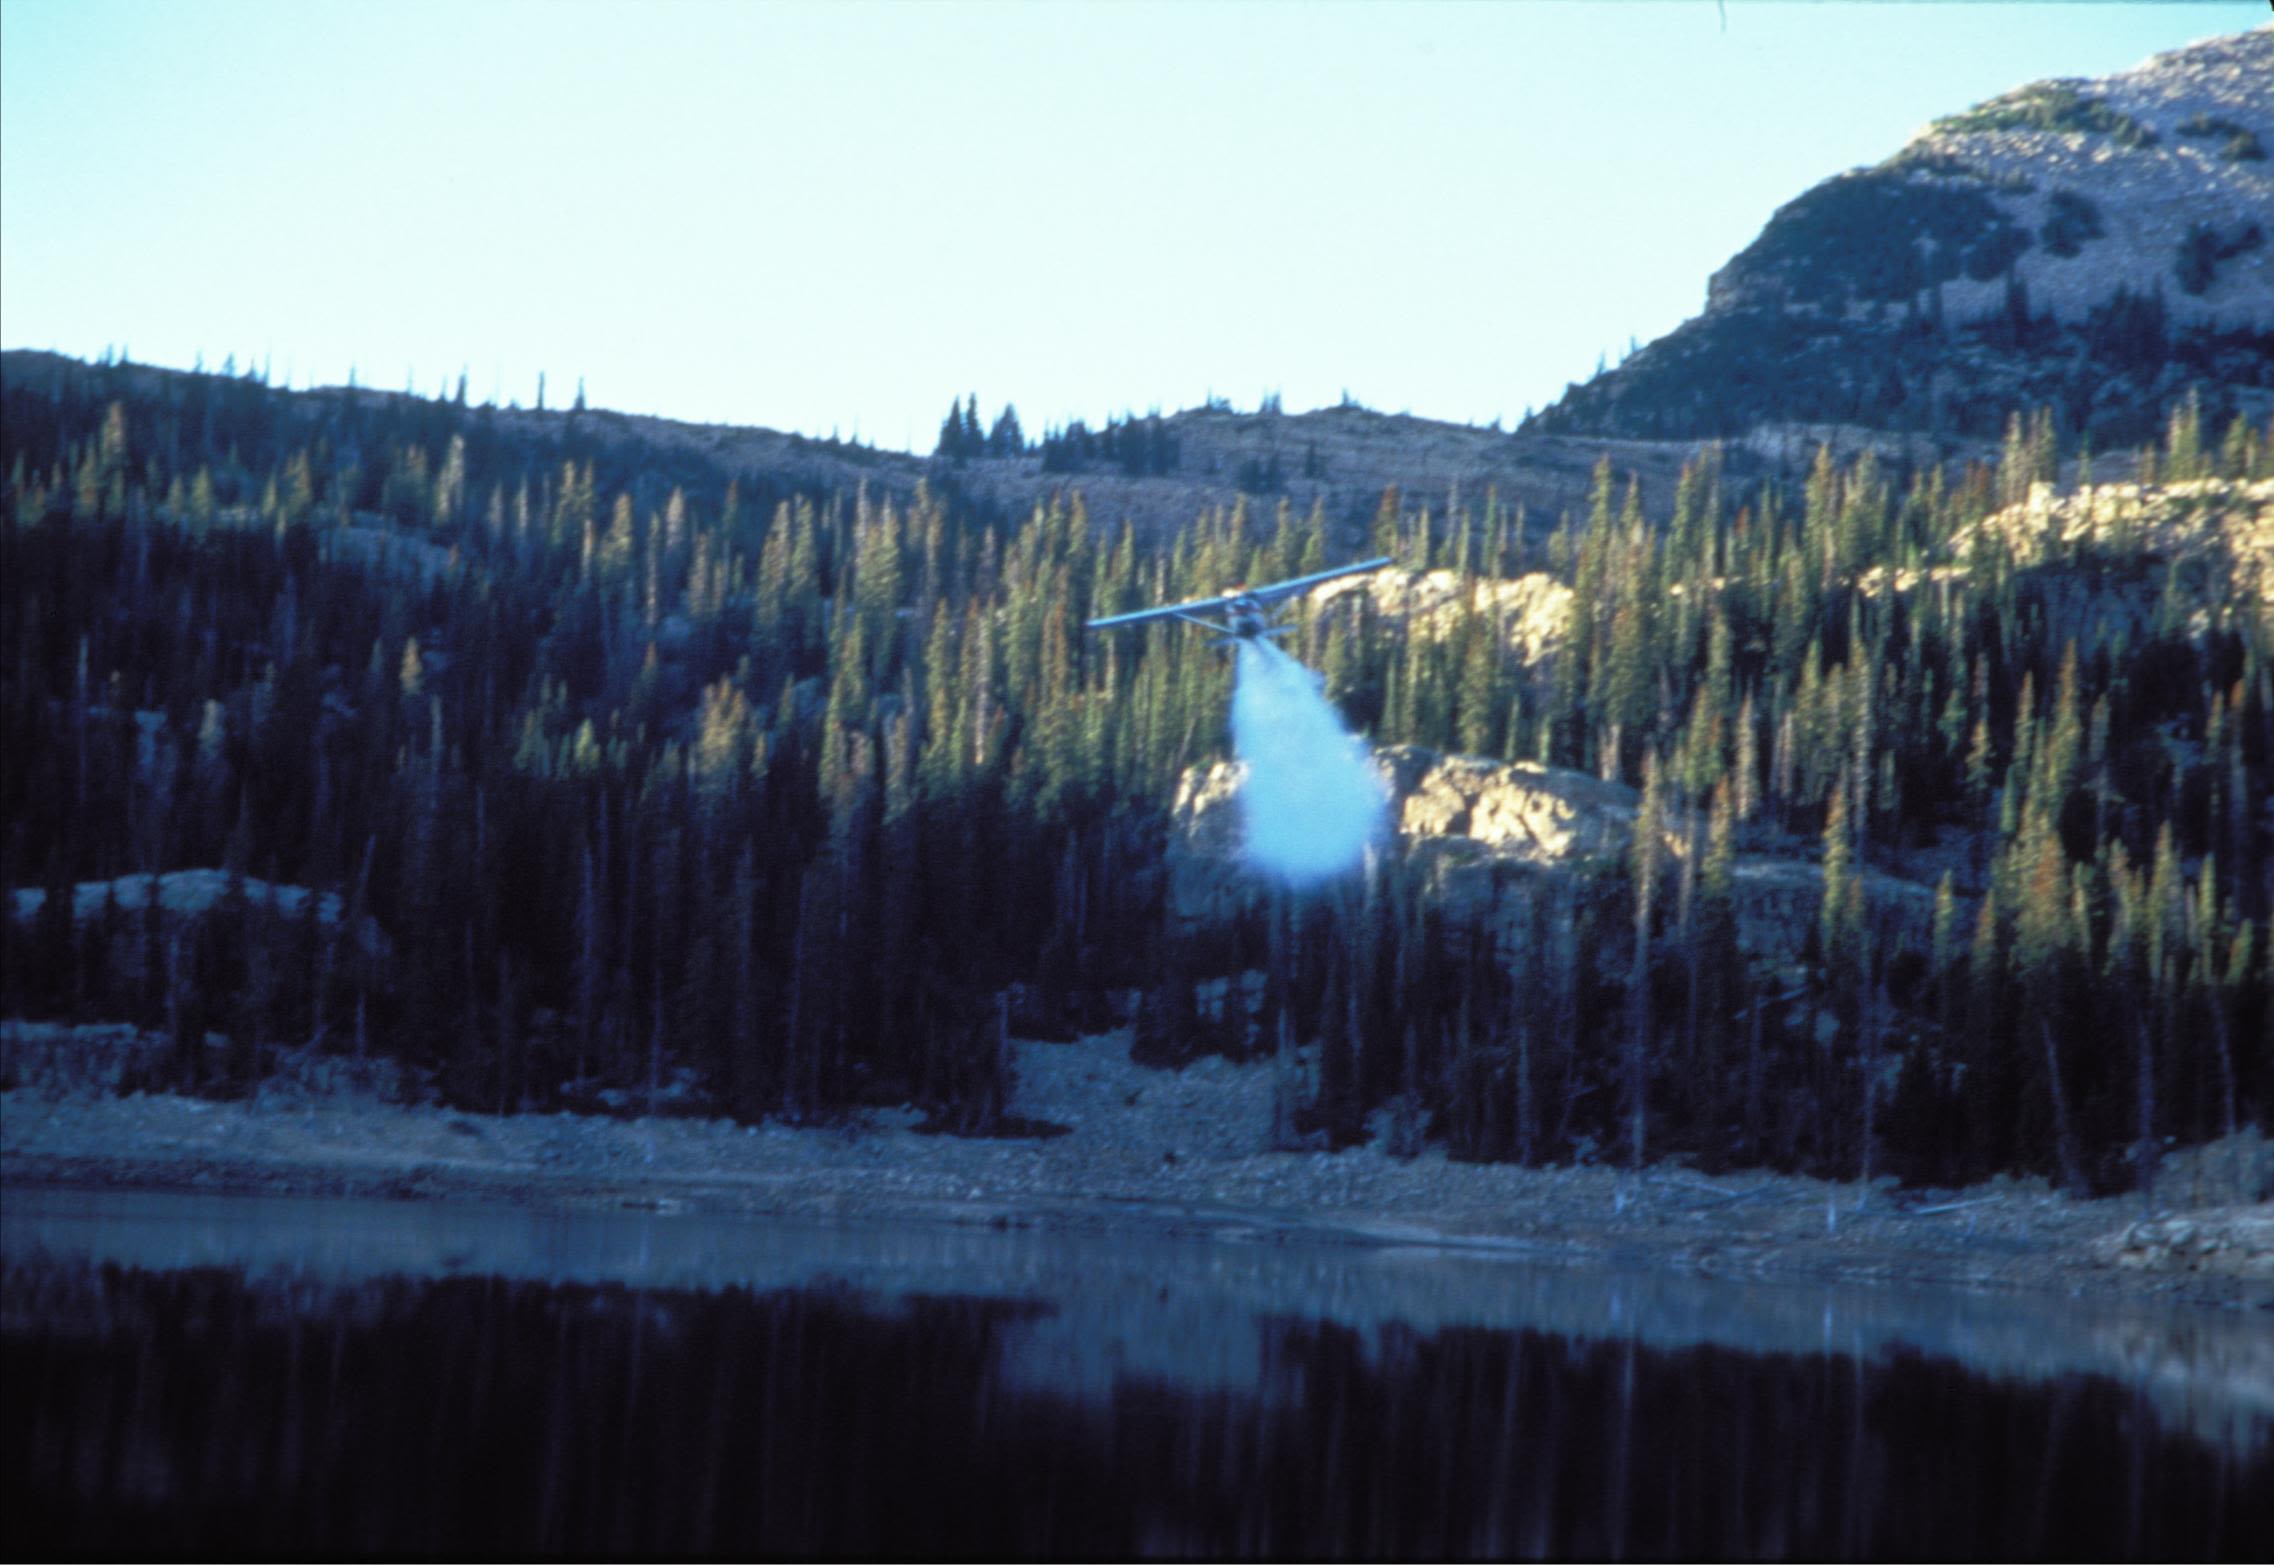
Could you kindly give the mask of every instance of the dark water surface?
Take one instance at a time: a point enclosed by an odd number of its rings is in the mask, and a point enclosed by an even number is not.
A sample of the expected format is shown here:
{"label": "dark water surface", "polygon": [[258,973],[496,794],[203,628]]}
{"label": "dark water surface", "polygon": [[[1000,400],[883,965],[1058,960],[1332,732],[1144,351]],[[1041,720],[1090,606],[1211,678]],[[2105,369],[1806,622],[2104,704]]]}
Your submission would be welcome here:
{"label": "dark water surface", "polygon": [[986,1234],[808,1229],[700,1217],[73,1193],[11,1190],[0,1213],[0,1508],[11,1553],[736,1553],[891,1557],[1064,1555],[2274,1557],[2274,1389],[2266,1320],[1940,1293],[1794,1288],[1566,1271],[1441,1254]]}

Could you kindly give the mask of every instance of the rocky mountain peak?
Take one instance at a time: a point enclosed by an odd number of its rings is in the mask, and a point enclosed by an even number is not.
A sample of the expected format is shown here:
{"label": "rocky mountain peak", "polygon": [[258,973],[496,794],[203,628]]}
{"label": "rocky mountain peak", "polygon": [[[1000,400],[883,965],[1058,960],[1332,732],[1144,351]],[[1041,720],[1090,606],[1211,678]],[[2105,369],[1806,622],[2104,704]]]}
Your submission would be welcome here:
{"label": "rocky mountain peak", "polygon": [[1884,164],[1829,180],[1780,211],[1760,238],[1709,283],[1709,310],[1762,304],[1863,318],[1908,309],[1931,287],[1946,318],[1968,319],[2003,309],[2009,283],[2026,289],[2030,308],[2061,322],[2082,323],[2121,291],[2165,295],[2174,325],[2274,325],[2274,250],[2263,231],[2274,206],[2274,30],[2260,29],[2156,56],[2133,70],[2102,78],[2042,80],[1931,123]]}
{"label": "rocky mountain peak", "polygon": [[1710,279],[1704,313],[1566,398],[1536,422],[1546,432],[1667,436],[1747,433],[1767,424],[1833,422],[1985,435],[2016,405],[2052,404],[2073,427],[2135,440],[2152,430],[2174,399],[2193,387],[2216,418],[2274,409],[2274,28],[2260,28],[2171,51],[2115,76],[2037,81],[1930,123],[1884,163],[1827,178],[1774,213],[1758,238]]}

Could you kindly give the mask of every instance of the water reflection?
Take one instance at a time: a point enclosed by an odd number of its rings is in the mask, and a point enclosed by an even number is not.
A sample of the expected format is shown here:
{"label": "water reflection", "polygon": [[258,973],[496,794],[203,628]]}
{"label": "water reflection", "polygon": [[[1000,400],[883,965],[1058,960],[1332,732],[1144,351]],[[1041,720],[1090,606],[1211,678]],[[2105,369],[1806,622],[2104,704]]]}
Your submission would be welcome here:
{"label": "water reflection", "polygon": [[[2189,1434],[2151,1376],[1992,1373],[1882,1337],[1776,1347],[1686,1338],[1662,1320],[1652,1278],[1619,1282],[1617,1326],[1599,1290],[1592,1323],[1497,1320],[1444,1279],[1521,1296],[1528,1272],[1451,1271],[1357,1254],[1271,1257],[1217,1245],[1146,1256],[1149,1284],[1107,1271],[1118,1304],[1051,1271],[1052,1243],[1020,1241],[994,1253],[1020,1279],[983,1290],[925,1290],[988,1251],[929,1250],[895,1270],[846,1235],[818,1277],[782,1282],[792,1244],[742,1278],[652,1285],[609,1276],[410,1275],[357,1266],[154,1265],[29,1241],[11,1193],[0,1277],[0,1485],[13,1552],[759,1552],[844,1556],[1199,1554],[2274,1557],[2274,1456],[2262,1416],[2227,1406],[2232,1441]],[[649,1259],[691,1230],[652,1228]]]}

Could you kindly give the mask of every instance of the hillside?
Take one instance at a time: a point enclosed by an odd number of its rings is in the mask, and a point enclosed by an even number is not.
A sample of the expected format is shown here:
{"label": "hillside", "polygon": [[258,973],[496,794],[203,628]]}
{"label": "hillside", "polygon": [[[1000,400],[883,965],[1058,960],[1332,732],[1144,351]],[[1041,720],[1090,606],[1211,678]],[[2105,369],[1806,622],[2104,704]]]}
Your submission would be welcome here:
{"label": "hillside", "polygon": [[1991,436],[2014,407],[2049,405],[2067,428],[2125,442],[2146,437],[2190,388],[2219,423],[2237,412],[2262,423],[2274,400],[2274,98],[2274,30],[2260,28],[2171,51],[2109,78],[2042,80],[1932,123],[1883,163],[1830,177],[1774,213],[1758,238],[1710,279],[1703,313],[1541,413],[1526,431],[1659,438],[1740,435],[1764,425],[1829,422]]}
{"label": "hillside", "polygon": [[[1093,517],[1134,519],[1151,532],[1172,529],[1210,506],[1228,508],[1244,498],[1251,510],[1287,503],[1301,513],[1319,505],[1330,521],[1350,526],[1370,521],[1386,489],[1442,512],[1453,493],[1479,505],[1494,495],[1504,507],[1522,506],[1544,531],[1564,511],[1584,504],[1595,464],[1607,458],[1616,472],[1639,479],[1647,514],[1664,519],[1680,468],[1700,454],[1704,442],[1523,434],[1377,411],[1352,404],[1287,415],[1269,407],[1244,413],[1218,403],[1165,416],[1159,421],[1174,465],[1168,472],[1132,474],[1096,459],[1053,473],[1039,452],[1012,458],[975,458],[951,469],[951,481],[974,498],[1015,514],[1055,490],[1079,490]],[[1728,464],[1731,477],[1752,477],[1767,469],[1759,455],[1747,449]]]}
{"label": "hillside", "polygon": [[[981,515],[1014,524],[1054,498],[1081,497],[1092,520],[1162,536],[1209,508],[1271,513],[1283,502],[1306,514],[1316,505],[1352,546],[1389,489],[1441,512],[1452,495],[1522,508],[1542,532],[1584,501],[1598,461],[1639,480],[1646,514],[1664,518],[1680,468],[1699,454],[1704,443],[1520,434],[1345,405],[1305,413],[1239,412],[1219,403],[1162,416],[1164,470],[1132,472],[1107,459],[1053,466],[1039,449],[953,460],[747,426],[696,423],[598,408],[540,410],[457,403],[347,386],[285,391],[251,379],[130,364],[92,365],[41,350],[0,352],[0,384],[21,445],[40,446],[43,424],[67,428],[118,399],[153,420],[168,441],[232,445],[247,468],[263,467],[290,449],[324,439],[349,454],[406,429],[432,443],[463,436],[471,469],[504,471],[590,462],[602,487],[627,486],[646,504],[659,504],[672,487],[713,502],[732,481],[748,503],[864,490],[877,499],[906,503],[923,484]],[[1724,469],[1733,480],[1754,477],[1793,460],[1796,451],[1765,444],[1731,452]],[[377,508],[378,471],[369,470],[371,508]]]}
{"label": "hillside", "polygon": [[867,486],[881,497],[906,498],[928,471],[926,461],[906,454],[749,426],[702,424],[596,408],[541,410],[446,401],[347,385],[288,391],[246,375],[177,370],[128,362],[92,364],[47,351],[16,349],[0,353],[0,386],[14,430],[10,445],[37,449],[48,434],[115,400],[135,410],[175,452],[228,443],[246,468],[264,468],[281,453],[322,438],[352,461],[364,442],[405,429],[430,442],[461,434],[474,454],[497,453],[503,465],[592,461],[601,485],[637,484],[657,501],[671,485],[714,497],[731,481],[782,492],[827,493]]}
{"label": "hillside", "polygon": [[[1310,1146],[1357,1147],[1387,1112],[1403,1149],[1533,1165],[1607,1159],[1939,1185],[2039,1173],[2080,1194],[2152,1185],[2164,1149],[2235,1137],[2274,1103],[2266,931],[2274,909],[2274,677],[2265,585],[2274,428],[2181,412],[2153,448],[2085,453],[2046,413],[2024,414],[1988,464],[1904,460],[1944,438],[1782,427],[1711,449],[1457,429],[1342,407],[1300,417],[1212,408],[934,458],[575,410],[553,414],[10,355],[0,425],[0,596],[11,638],[0,668],[0,881],[10,892],[0,1018],[131,1043],[120,1083],[235,1097],[298,1069],[386,1069],[461,1108],[689,1112],[812,1123],[909,1105],[929,1131],[1027,1136],[1010,1042],[1130,1029],[1143,1064],[1309,1051],[1284,1129]],[[1227,813],[1226,658],[1182,626],[1085,636],[1084,619],[1328,564],[1361,539],[1397,564],[1300,607],[1288,645],[1398,773],[1400,830],[1366,878],[1305,899],[1262,894],[1248,865],[1183,850],[1178,828]],[[1159,527],[1099,522],[1158,503]]]}

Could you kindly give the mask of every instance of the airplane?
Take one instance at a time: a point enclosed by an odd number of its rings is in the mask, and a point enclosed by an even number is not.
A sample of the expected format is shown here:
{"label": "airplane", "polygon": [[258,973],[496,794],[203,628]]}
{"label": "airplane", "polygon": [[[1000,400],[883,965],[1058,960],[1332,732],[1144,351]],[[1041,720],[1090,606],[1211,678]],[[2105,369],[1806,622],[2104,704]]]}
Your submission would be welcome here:
{"label": "airplane", "polygon": [[[1173,617],[1219,632],[1223,638],[1217,645],[1230,645],[1237,641],[1285,634],[1296,627],[1272,622],[1268,607],[1309,588],[1340,577],[1377,570],[1393,563],[1386,555],[1251,589],[1243,584],[1224,589],[1216,598],[1189,601],[1090,620],[1086,628],[1095,629]],[[1211,614],[1223,616],[1221,621],[1203,616]]]}

